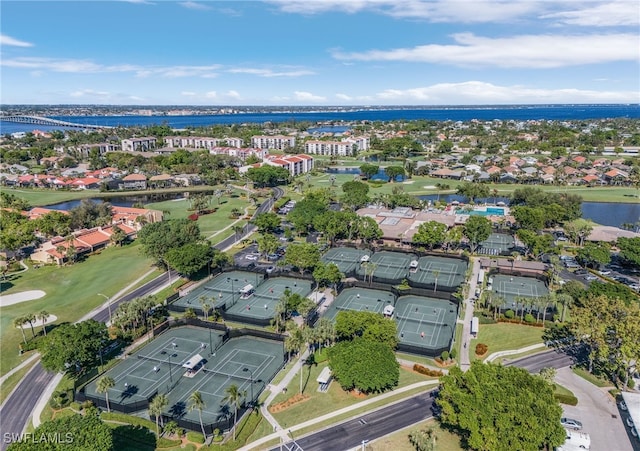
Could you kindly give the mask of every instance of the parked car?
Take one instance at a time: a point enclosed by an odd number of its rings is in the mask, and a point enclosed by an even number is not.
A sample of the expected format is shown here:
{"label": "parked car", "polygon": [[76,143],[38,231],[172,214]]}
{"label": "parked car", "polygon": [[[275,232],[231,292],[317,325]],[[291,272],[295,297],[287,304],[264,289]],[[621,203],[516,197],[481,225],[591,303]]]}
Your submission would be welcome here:
{"label": "parked car", "polygon": [[266,272],[269,274],[270,274],[275,270],[275,266],[270,266],[266,268]]}
{"label": "parked car", "polygon": [[631,417],[627,417],[626,419],[626,423],[628,427],[632,428],[634,427],[634,423],[632,418]]}
{"label": "parked car", "polygon": [[623,401],[622,400],[619,404],[620,409],[624,411],[627,411],[628,409],[626,403]]}
{"label": "parked car", "polygon": [[580,268],[575,271],[574,274],[579,275],[587,275],[588,273],[588,271],[584,269]]}
{"label": "parked car", "polygon": [[281,258],[281,256],[277,254],[269,254],[267,258],[268,258],[269,261],[276,261]]}
{"label": "parked car", "polygon": [[581,430],[583,426],[581,422],[577,420],[570,418],[564,417],[560,420],[563,427],[572,429],[577,430]]}
{"label": "parked car", "polygon": [[597,272],[601,275],[610,275],[612,271],[604,269]]}
{"label": "parked car", "polygon": [[595,275],[589,274],[585,276],[584,275],[585,280],[590,281],[596,280],[598,279]]}

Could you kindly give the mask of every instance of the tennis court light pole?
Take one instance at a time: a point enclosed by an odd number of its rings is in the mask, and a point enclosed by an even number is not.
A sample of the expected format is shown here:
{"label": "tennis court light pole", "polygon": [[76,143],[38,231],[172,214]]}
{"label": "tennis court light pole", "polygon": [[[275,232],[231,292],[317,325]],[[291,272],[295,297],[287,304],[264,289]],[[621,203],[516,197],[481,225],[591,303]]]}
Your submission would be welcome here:
{"label": "tennis court light pole", "polygon": [[253,371],[247,367],[245,367],[241,370],[244,372],[249,372],[250,374],[251,394],[251,404],[253,407],[254,397],[253,386],[254,382],[253,375]]}
{"label": "tennis court light pole", "polygon": [[97,295],[102,296],[107,300],[108,309],[109,317],[109,323],[113,322],[112,321],[111,301],[111,299],[107,296],[98,292]]}

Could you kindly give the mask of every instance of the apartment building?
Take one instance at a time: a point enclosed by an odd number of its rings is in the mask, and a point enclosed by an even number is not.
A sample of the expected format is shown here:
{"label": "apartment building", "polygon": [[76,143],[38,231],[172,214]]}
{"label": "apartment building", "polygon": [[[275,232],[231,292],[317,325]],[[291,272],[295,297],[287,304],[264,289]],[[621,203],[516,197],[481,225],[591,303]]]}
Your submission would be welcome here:
{"label": "apartment building", "polygon": [[265,159],[264,163],[269,165],[282,167],[288,170],[293,178],[294,177],[309,172],[313,169],[314,161],[313,157],[308,155],[300,154],[298,155],[276,156],[271,156]]}
{"label": "apartment building", "polygon": [[310,154],[330,156],[354,156],[360,151],[365,151],[369,149],[369,139],[365,137],[359,137],[357,138],[346,138],[340,141],[334,141],[312,140],[305,142],[305,152]]}
{"label": "apartment building", "polygon": [[121,144],[122,151],[138,151],[143,152],[151,150],[156,148],[157,144],[157,139],[154,137],[142,137],[140,138],[122,139]]}
{"label": "apartment building", "polygon": [[268,156],[269,152],[265,149],[244,148],[226,147],[215,147],[211,149],[208,153],[218,155],[227,155],[231,157],[236,157],[244,161],[250,156],[255,156],[262,160]]}
{"label": "apartment building", "polygon": [[172,148],[183,148],[206,149],[210,150],[216,147],[220,147],[224,144],[226,147],[241,148],[245,142],[240,138],[222,138],[202,137],[180,136],[170,136],[164,138],[165,147]]}
{"label": "apartment building", "polygon": [[260,149],[269,149],[284,150],[295,147],[295,137],[292,136],[277,135],[273,136],[252,136],[252,147]]}

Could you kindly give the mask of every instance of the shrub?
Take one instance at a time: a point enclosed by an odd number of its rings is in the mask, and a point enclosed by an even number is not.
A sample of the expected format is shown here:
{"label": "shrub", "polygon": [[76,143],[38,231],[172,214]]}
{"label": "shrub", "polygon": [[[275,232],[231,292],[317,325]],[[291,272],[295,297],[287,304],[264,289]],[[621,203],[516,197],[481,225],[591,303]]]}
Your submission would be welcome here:
{"label": "shrub", "polygon": [[204,436],[200,433],[198,432],[190,431],[188,432],[187,432],[186,436],[189,441],[194,442],[200,444],[204,444],[205,440]]}
{"label": "shrub", "polygon": [[50,407],[54,409],[59,409],[67,407],[71,401],[66,391],[57,391],[53,393],[53,394],[49,402]]}
{"label": "shrub", "polygon": [[529,313],[525,315],[524,320],[527,323],[531,324],[535,322],[535,319],[533,315]]}
{"label": "shrub", "polygon": [[154,432],[156,427],[155,422],[142,418],[135,416],[125,414],[116,412],[102,412],[101,417],[104,420],[109,420],[124,423],[131,424],[129,425],[144,427]]}
{"label": "shrub", "polygon": [[453,359],[456,359],[457,357],[457,351],[456,349],[452,349],[450,353],[450,357]]}
{"label": "shrub", "polygon": [[481,356],[487,353],[488,349],[488,347],[486,344],[482,343],[478,343],[476,346],[475,350],[475,354],[478,356]]}
{"label": "shrub", "polygon": [[515,313],[514,311],[509,309],[504,314],[505,318],[509,319],[513,319],[515,317]]}
{"label": "shrub", "polygon": [[421,374],[431,377],[441,377],[443,374],[443,372],[439,370],[435,370],[428,368],[416,363],[413,367],[413,370]]}
{"label": "shrub", "polygon": [[161,437],[157,439],[156,444],[156,448],[170,448],[178,446],[181,444],[181,440],[177,439],[169,439],[162,437]]}
{"label": "shrub", "polygon": [[448,351],[443,351],[441,354],[441,358],[444,362],[445,361],[449,360],[449,357],[450,355]]}
{"label": "shrub", "polygon": [[94,406],[94,404],[92,401],[88,400],[86,401],[84,401],[81,405],[82,410],[86,410]]}
{"label": "shrub", "polygon": [[627,385],[629,389],[633,390],[635,386],[635,382],[633,378],[629,378]]}
{"label": "shrub", "polygon": [[566,394],[555,393],[554,398],[559,402],[563,404],[574,406],[578,405],[578,400],[575,396]]}

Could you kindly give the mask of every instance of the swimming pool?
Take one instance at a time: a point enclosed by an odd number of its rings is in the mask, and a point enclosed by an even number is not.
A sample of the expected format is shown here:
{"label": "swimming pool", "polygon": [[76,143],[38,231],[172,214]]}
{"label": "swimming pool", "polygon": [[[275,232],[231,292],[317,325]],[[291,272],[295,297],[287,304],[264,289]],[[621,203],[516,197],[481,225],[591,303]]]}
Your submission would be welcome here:
{"label": "swimming pool", "polygon": [[505,209],[500,207],[487,207],[481,210],[477,210],[467,211],[460,209],[455,212],[458,214],[466,214],[474,216],[489,216],[493,215],[500,216],[505,216]]}

